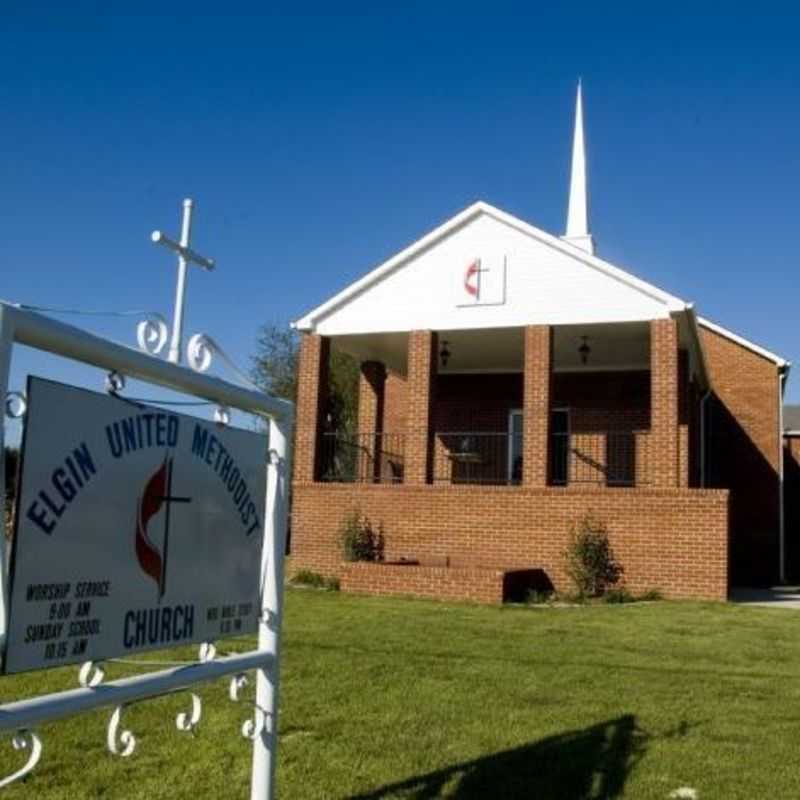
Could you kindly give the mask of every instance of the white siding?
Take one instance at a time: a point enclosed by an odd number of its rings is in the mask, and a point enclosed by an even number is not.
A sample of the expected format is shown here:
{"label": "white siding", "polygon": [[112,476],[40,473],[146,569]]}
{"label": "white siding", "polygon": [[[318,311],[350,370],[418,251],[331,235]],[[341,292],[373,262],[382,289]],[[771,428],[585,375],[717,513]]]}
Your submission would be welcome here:
{"label": "white siding", "polygon": [[[664,302],[624,283],[592,266],[486,214],[480,214],[471,221],[396,268],[377,282],[320,316],[315,329],[323,335],[355,334],[423,329],[446,330],[507,327],[541,323],[552,324],[583,324],[605,322],[645,320],[669,316]],[[495,266],[505,257],[507,264],[505,304],[469,306],[470,299],[463,289],[465,268],[477,258]]]}

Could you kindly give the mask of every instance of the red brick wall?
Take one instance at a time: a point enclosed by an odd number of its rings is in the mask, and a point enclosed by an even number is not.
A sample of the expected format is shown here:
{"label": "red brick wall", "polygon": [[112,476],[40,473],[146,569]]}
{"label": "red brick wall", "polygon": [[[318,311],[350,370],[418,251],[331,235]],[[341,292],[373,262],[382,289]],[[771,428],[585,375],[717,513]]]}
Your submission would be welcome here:
{"label": "red brick wall", "polygon": [[380,439],[376,434],[381,433],[384,416],[384,392],[386,376],[386,369],[380,361],[366,361],[361,364],[358,393],[358,443],[362,456],[358,461],[359,479],[370,480],[378,478],[381,473],[381,459],[375,459],[375,454],[380,448]]}
{"label": "red brick wall", "polygon": [[779,431],[778,372],[774,363],[732,341],[702,327],[701,335],[713,392],[709,413],[708,480],[710,486],[730,489],[731,557],[731,582],[745,584],[767,584],[778,579],[779,503],[779,466],[782,455]]}
{"label": "red brick wall", "polygon": [[[523,377],[521,373],[495,373],[491,374],[441,374],[437,376],[436,405],[434,413],[434,429],[439,430],[507,431],[509,410],[523,408]],[[556,373],[553,378],[552,407],[559,408],[624,411],[630,410],[646,414],[649,425],[650,397],[650,371]]]}
{"label": "red brick wall", "polygon": [[361,562],[342,564],[339,573],[342,590],[353,593],[402,596],[409,595],[440,600],[469,601],[488,604],[498,604],[503,602],[504,573],[497,570],[427,566],[373,564]]}
{"label": "red brick wall", "polygon": [[[650,371],[631,371],[627,372],[563,373],[554,375],[554,408],[569,407],[569,426],[571,434],[570,477],[574,483],[590,481],[605,482],[608,466],[612,476],[622,474],[633,476],[641,483],[649,483],[650,382]],[[612,440],[607,434],[612,430],[617,434]]]}
{"label": "red brick wall", "polygon": [[388,433],[405,434],[406,426],[407,382],[404,376],[392,371],[388,371],[384,387],[384,414],[382,430]]}
{"label": "red brick wall", "polygon": [[633,592],[656,588],[669,597],[725,599],[728,585],[728,561],[727,492],[684,489],[594,489],[457,486],[316,485],[295,483],[293,498],[293,558],[295,566],[335,575],[340,569],[339,527],[346,514],[356,507],[374,524],[384,526],[387,558],[448,559],[453,567],[542,568],[558,590],[570,589],[563,558],[571,523],[589,510],[607,524],[611,543],[624,568],[626,584]]}
{"label": "red brick wall", "polygon": [[361,364],[359,383],[358,406],[358,430],[360,434],[379,432],[383,429],[386,371],[382,363],[374,361],[366,361]]}
{"label": "red brick wall", "polygon": [[[508,412],[512,409],[521,409],[523,402],[523,373],[496,373],[484,375],[462,374],[441,374],[437,375],[433,428],[437,430],[469,430],[506,431],[508,424]],[[650,371],[555,373],[553,380],[553,407],[559,407],[628,410],[632,409],[646,414],[649,427],[650,395]],[[385,381],[383,430],[389,433],[401,433],[405,431],[407,382],[405,377],[389,370]]]}
{"label": "red brick wall", "polygon": [[574,408],[638,409],[646,411],[649,418],[650,400],[650,370],[614,372],[583,372],[557,373],[554,377],[554,390],[553,403],[554,407],[567,406]]}
{"label": "red brick wall", "polygon": [[433,429],[438,432],[450,431],[495,432],[506,432],[508,428],[508,416],[511,409],[520,409],[522,405],[523,378],[521,373],[503,373],[499,374],[440,374],[437,378],[436,394],[433,415]]}

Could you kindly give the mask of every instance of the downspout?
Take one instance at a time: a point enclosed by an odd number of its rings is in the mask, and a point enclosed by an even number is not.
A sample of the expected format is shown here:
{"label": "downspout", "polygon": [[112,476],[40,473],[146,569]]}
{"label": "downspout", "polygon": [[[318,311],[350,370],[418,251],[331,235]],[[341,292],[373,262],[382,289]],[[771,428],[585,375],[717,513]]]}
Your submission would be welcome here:
{"label": "downspout", "polygon": [[712,393],[711,383],[704,349],[702,343],[696,311],[693,303],[689,303],[685,308],[686,316],[688,323],[690,335],[696,360],[696,368],[705,391],[701,398],[700,407],[700,488],[706,488],[707,476],[706,464],[707,456],[707,402]]}
{"label": "downspout", "polygon": [[778,391],[779,459],[778,467],[779,483],[779,583],[786,584],[785,523],[784,490],[784,427],[783,398],[787,374],[786,367],[782,365],[779,369]]}

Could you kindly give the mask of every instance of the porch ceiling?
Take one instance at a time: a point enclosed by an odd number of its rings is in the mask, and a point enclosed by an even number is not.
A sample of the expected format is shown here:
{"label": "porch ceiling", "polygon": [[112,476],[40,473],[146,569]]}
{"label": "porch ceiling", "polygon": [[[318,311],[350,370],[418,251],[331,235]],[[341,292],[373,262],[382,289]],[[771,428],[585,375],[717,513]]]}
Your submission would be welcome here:
{"label": "porch ceiling", "polygon": [[[584,371],[649,369],[649,324],[645,322],[558,326],[554,327],[554,370],[559,371]],[[524,328],[509,328],[439,331],[440,346],[445,341],[451,354],[446,368],[439,367],[439,371],[445,373],[482,372],[521,372],[523,367]],[[407,334],[402,332],[376,334],[339,336],[333,337],[333,346],[361,360],[378,360],[399,373],[405,373],[407,365]],[[587,336],[587,343],[591,349],[586,365],[582,364],[579,348],[583,341],[582,336]]]}

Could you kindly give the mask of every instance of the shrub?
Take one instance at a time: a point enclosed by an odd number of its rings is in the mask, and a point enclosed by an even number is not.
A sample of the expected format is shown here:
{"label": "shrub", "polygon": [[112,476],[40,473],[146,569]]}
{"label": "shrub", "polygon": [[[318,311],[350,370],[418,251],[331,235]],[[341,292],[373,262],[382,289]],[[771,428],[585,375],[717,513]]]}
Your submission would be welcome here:
{"label": "shrub", "polygon": [[641,601],[658,601],[663,600],[663,596],[661,592],[657,589],[648,589],[641,594],[637,599]]}
{"label": "shrub", "polygon": [[340,587],[340,583],[338,578],[329,578],[310,570],[304,569],[295,573],[291,580],[293,584],[334,591],[338,591]]}
{"label": "shrub", "polygon": [[360,561],[382,561],[384,556],[384,537],[381,524],[375,530],[369,520],[356,509],[346,516],[341,526],[340,538],[343,550],[344,559],[351,562]]}
{"label": "shrub", "polygon": [[533,605],[548,604],[553,598],[553,592],[545,591],[533,588],[528,590],[525,599],[526,604]]}
{"label": "shrub", "polygon": [[612,604],[622,604],[635,602],[637,598],[634,597],[628,590],[623,587],[608,589],[603,596],[603,600],[607,603]]}
{"label": "shrub", "polygon": [[565,554],[567,565],[567,572],[575,585],[578,595],[594,597],[601,595],[609,587],[617,583],[623,571],[621,566],[615,559],[611,549],[605,525],[589,513],[572,526],[570,543]]}

